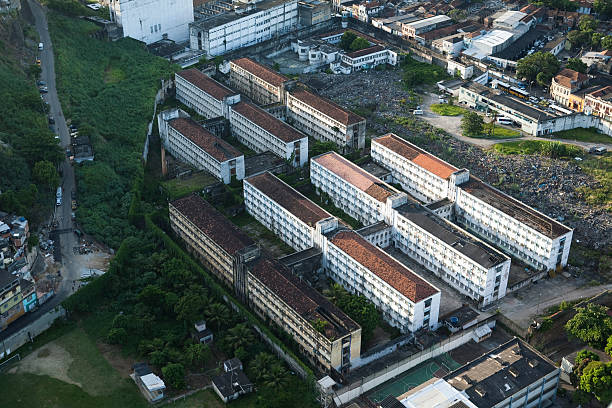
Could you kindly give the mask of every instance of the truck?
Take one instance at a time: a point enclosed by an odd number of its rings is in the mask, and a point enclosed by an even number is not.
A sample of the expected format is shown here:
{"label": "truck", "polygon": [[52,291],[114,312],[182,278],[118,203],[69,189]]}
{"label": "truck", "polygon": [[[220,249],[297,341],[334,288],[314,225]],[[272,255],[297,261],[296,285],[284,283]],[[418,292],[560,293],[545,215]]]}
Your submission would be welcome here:
{"label": "truck", "polygon": [[61,186],[57,188],[56,195],[56,206],[60,206],[62,203],[62,188]]}

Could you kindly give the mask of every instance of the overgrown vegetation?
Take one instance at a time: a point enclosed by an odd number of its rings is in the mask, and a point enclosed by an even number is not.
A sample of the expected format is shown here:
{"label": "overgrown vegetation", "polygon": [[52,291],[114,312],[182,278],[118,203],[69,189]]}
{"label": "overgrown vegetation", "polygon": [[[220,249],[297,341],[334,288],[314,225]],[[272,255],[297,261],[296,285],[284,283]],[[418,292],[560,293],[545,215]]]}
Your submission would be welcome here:
{"label": "overgrown vegetation", "polygon": [[581,148],[571,145],[557,142],[530,140],[524,141],[514,141],[495,144],[493,147],[496,152],[503,155],[520,154],[537,154],[553,158],[571,158],[583,156],[584,152]]}
{"label": "overgrown vegetation", "polygon": [[612,137],[606,135],[598,132],[595,128],[577,128],[569,130],[561,131],[553,134],[552,137],[554,138],[572,140],[595,143],[612,143]]}
{"label": "overgrown vegetation", "polygon": [[403,70],[402,80],[405,88],[407,89],[411,89],[418,85],[424,84],[428,85],[432,85],[442,80],[451,78],[442,67],[436,65],[418,61],[410,56],[406,55],[401,62],[401,66]]}
{"label": "overgrown vegetation", "polygon": [[[52,193],[58,185],[58,176],[56,167],[64,157],[53,133],[48,127],[45,106],[36,88],[36,83],[38,70],[24,69],[18,60],[18,55],[10,44],[4,42],[0,37],[0,175],[0,208],[4,211],[20,214],[35,222],[41,218],[43,212],[52,205]],[[7,24],[4,28],[0,26],[0,33],[6,34],[12,24]]]}
{"label": "overgrown vegetation", "polygon": [[365,39],[356,35],[356,34],[350,31],[346,31],[342,36],[339,43],[339,47],[348,52],[352,52],[356,51],[370,47],[370,43]]}
{"label": "overgrown vegetation", "polygon": [[[85,232],[93,235],[110,246],[117,248],[125,236],[135,235],[135,228],[127,222],[133,196],[132,190],[135,180],[142,180],[143,173],[140,159],[146,134],[147,123],[153,113],[153,103],[161,79],[170,77],[173,68],[166,60],[152,56],[140,43],[127,38],[114,42],[100,41],[89,36],[99,28],[94,24],[55,13],[49,13],[49,25],[54,45],[58,89],[65,116],[79,126],[79,133],[90,136],[94,149],[95,161],[77,167],[76,172],[80,201],[77,217]],[[108,72],[113,72],[113,81],[108,81]]]}
{"label": "overgrown vegetation", "polygon": [[336,305],[362,327],[362,343],[367,343],[372,336],[374,329],[382,323],[382,319],[380,314],[373,303],[363,296],[352,294],[347,291],[339,284],[333,283],[328,290],[324,293],[328,299]]}
{"label": "overgrown vegetation", "polygon": [[[604,155],[589,157],[580,164],[583,171],[590,175],[598,181],[600,186],[594,189],[593,188],[579,187],[578,191],[582,193],[583,197],[587,203],[594,205],[605,205],[609,211],[612,211],[612,153],[608,153]],[[608,270],[612,270],[612,261],[608,263]]]}

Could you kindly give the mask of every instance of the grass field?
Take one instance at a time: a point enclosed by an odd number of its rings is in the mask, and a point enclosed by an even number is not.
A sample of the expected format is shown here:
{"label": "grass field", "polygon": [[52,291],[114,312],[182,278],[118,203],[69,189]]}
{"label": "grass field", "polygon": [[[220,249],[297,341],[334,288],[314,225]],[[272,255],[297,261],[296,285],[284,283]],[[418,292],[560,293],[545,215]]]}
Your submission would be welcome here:
{"label": "grass field", "polygon": [[71,408],[75,407],[98,407],[102,408],[127,407],[139,408],[149,406],[131,379],[122,377],[102,356],[93,341],[82,328],[76,327],[56,339],[40,346],[7,373],[0,376],[0,406],[11,406],[17,402],[19,406]]}
{"label": "grass field", "polygon": [[612,144],[612,137],[599,133],[593,128],[575,128],[577,129],[568,130],[555,133],[551,136],[554,138],[572,140],[595,143],[605,143]]}
{"label": "grass field", "polygon": [[432,104],[430,107],[433,112],[439,115],[446,116],[457,116],[462,115],[467,111],[463,108],[455,105],[443,104]]}
{"label": "grass field", "polygon": [[538,154],[552,157],[553,158],[569,158],[578,156],[582,156],[584,152],[581,148],[571,145],[555,142],[532,140],[528,140],[524,141],[515,141],[493,144],[493,149],[498,153],[505,155],[522,154],[530,155],[531,154]]}
{"label": "grass field", "polygon": [[195,192],[200,191],[205,187],[218,181],[218,180],[208,173],[202,172],[186,179],[173,179],[161,183],[162,186],[166,191],[170,200],[183,197]]}
{"label": "grass field", "polygon": [[[502,127],[498,126],[493,126],[493,123],[484,123],[484,134],[477,136],[468,136],[472,138],[487,139],[502,139],[521,138],[522,136],[520,132],[515,130]],[[491,128],[493,128],[492,134],[489,134]]]}

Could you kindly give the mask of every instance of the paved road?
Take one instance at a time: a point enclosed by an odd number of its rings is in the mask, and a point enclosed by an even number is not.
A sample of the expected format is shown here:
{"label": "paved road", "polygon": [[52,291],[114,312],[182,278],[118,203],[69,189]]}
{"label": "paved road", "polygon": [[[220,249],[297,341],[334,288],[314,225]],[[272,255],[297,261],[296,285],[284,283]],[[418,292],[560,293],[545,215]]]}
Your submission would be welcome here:
{"label": "paved road", "polygon": [[[460,128],[462,116],[441,116],[431,111],[430,105],[438,103],[438,99],[437,95],[426,93],[423,98],[423,107],[424,115],[421,117],[432,125],[443,129],[451,135],[460,140],[468,143],[482,147],[488,147],[498,143],[511,141],[538,140],[558,141],[563,143],[572,144],[583,148],[587,150],[592,147],[605,145],[612,150],[612,137],[610,143],[606,144],[600,143],[593,143],[564,139],[543,138],[532,136],[524,136],[519,139],[514,138],[508,139],[482,139],[470,138],[463,136]],[[486,117],[485,121],[490,121]]]}
{"label": "paved road", "polygon": [[[49,35],[46,15],[41,5],[33,0],[26,0],[31,10],[35,21],[36,29],[44,46],[44,50],[40,54],[42,71],[40,79],[47,83],[48,91],[44,99],[49,103],[50,113],[55,119],[55,127],[60,136],[60,141],[64,151],[70,144],[70,137],[57,94],[54,65],[54,58],[51,40]],[[6,338],[32,323],[45,313],[55,307],[72,293],[72,282],[80,278],[80,271],[74,259],[74,255],[72,249],[78,242],[73,233],[61,234],[62,274],[63,278],[55,296],[33,313],[27,314],[13,323],[4,331],[0,333],[0,339]],[[75,188],[74,170],[67,159],[60,164],[63,171],[62,186],[64,191],[62,205],[56,208],[54,216],[59,222],[58,229],[74,229],[71,217],[71,193]]]}

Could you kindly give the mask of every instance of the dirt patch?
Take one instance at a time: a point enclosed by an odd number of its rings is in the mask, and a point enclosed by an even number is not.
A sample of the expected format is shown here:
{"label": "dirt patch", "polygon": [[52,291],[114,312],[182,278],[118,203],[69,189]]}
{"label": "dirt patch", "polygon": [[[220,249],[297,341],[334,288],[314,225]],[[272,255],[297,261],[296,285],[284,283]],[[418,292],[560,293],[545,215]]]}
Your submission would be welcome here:
{"label": "dirt patch", "polygon": [[122,356],[120,348],[114,345],[110,345],[102,342],[99,342],[95,344],[97,348],[103,356],[109,363],[119,374],[122,378],[129,378],[132,372],[132,368],[135,362],[134,358],[127,358]]}
{"label": "dirt patch", "polygon": [[70,353],[60,346],[53,342],[44,346],[41,350],[26,357],[15,367],[10,370],[9,373],[28,373],[38,375],[45,375],[59,380],[68,383],[82,387],[82,385],[72,379],[68,375],[68,370],[73,361],[73,358]]}

